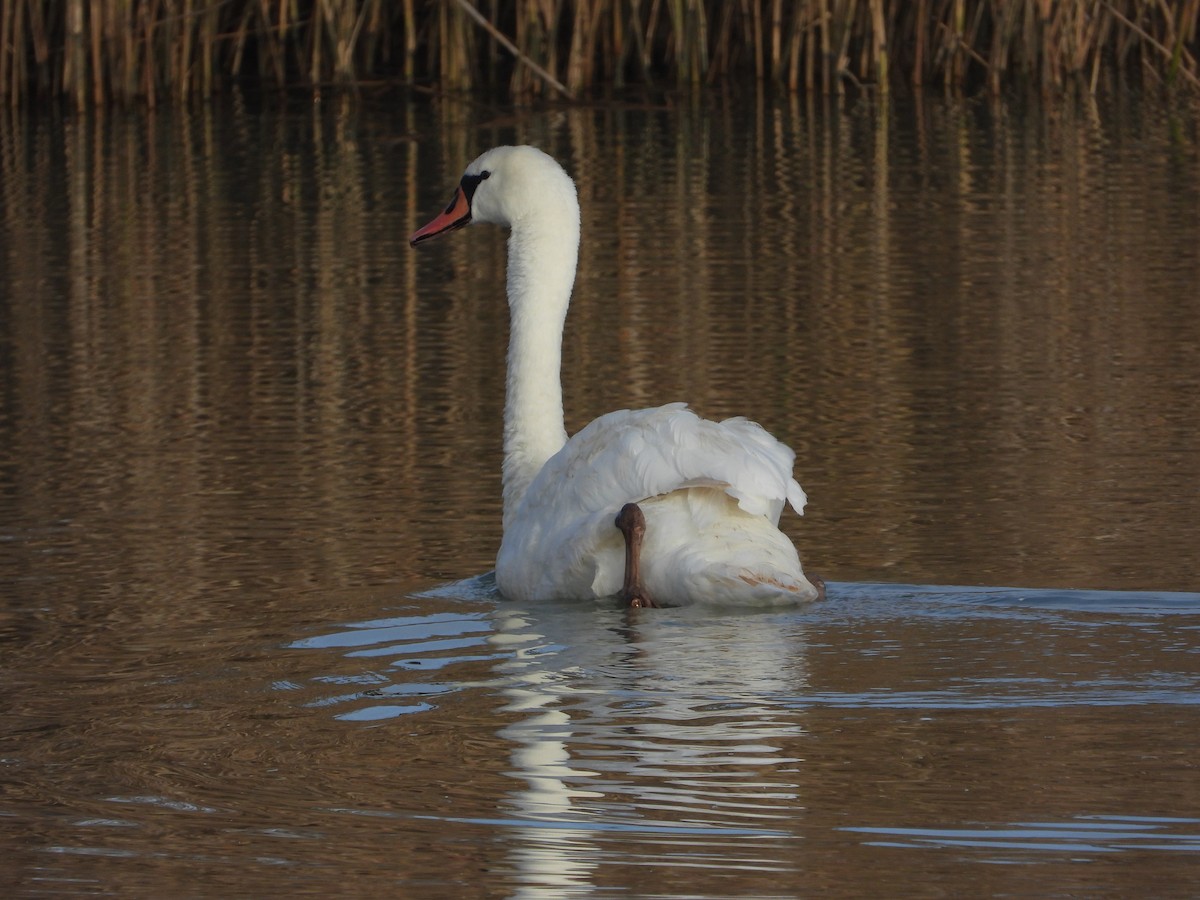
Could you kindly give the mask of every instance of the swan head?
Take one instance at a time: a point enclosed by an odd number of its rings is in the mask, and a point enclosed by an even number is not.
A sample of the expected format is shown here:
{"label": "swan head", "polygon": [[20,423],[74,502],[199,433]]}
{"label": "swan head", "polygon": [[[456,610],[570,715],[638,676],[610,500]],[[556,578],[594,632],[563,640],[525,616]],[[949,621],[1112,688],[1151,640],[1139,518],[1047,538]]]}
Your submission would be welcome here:
{"label": "swan head", "polygon": [[[575,187],[571,178],[553,158],[533,146],[502,146],[486,151],[467,167],[449,204],[438,216],[410,236],[410,245],[414,246],[476,222],[497,224],[515,229],[529,223],[541,223],[556,228],[573,225],[573,230],[578,232],[579,210]],[[565,221],[553,221],[564,216]]]}

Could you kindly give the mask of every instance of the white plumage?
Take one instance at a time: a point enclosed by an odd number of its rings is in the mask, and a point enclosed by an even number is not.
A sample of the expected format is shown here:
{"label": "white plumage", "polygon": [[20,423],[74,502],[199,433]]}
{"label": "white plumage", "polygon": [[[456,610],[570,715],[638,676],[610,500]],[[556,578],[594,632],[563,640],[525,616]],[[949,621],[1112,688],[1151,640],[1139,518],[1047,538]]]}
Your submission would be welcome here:
{"label": "white plumage", "polygon": [[410,238],[414,245],[474,221],[510,226],[507,285],[511,322],[504,432],[504,532],[496,568],[497,583],[504,596],[520,600],[551,598],[589,599],[617,595],[625,574],[625,538],[613,522],[625,503],[639,503],[647,526],[641,554],[642,583],[655,604],[671,605],[710,601],[765,605],[815,600],[819,590],[806,578],[793,544],[777,527],[785,501],[801,514],[807,498],[792,474],[794,452],[756,424],[740,417],[717,422],[701,419],[682,403],[602,415],[568,440],[564,429],[560,375],[562,331],[578,259],[579,211],[574,183],[553,159],[533,147],[498,147],[483,154],[468,167],[453,200],[444,212]]}

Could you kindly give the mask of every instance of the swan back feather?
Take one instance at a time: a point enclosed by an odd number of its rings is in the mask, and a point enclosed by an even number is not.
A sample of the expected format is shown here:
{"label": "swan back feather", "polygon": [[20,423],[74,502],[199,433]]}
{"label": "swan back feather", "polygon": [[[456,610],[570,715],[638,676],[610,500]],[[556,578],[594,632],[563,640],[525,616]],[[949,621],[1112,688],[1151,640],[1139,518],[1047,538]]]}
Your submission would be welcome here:
{"label": "swan back feather", "polygon": [[763,516],[777,525],[785,500],[801,515],[807,498],[792,474],[795,453],[757,424],[739,416],[719,422],[703,419],[680,401],[655,408],[613,411],[595,419],[581,430],[542,467],[518,509],[521,516],[541,516],[550,506],[589,512],[617,512],[625,502],[638,502],[683,488],[704,486],[722,488],[749,514]]}
{"label": "swan back feather", "polygon": [[614,594],[621,584],[624,544],[612,521],[624,503],[640,502],[648,520],[644,565],[648,591],[664,603],[689,603],[698,598],[736,602],[777,603],[809,599],[817,593],[803,577],[794,546],[776,527],[785,501],[801,514],[807,498],[792,475],[793,451],[755,423],[740,417],[717,422],[700,418],[682,402],[656,408],[610,412],[590,422],[545,464],[529,487],[505,532],[497,562],[497,578],[503,592],[516,596],[596,597]]}

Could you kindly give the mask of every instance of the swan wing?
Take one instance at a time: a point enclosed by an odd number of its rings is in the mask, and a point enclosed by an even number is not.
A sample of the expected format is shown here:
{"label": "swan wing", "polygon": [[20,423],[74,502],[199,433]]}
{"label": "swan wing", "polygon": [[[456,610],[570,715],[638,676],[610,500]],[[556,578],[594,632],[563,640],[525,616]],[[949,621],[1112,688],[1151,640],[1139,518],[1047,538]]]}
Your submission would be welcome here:
{"label": "swan wing", "polygon": [[[680,402],[652,409],[616,411],[599,417],[571,438],[544,466],[531,483],[506,531],[497,560],[497,576],[506,595],[586,597],[613,593],[620,584],[623,539],[614,522],[617,511],[628,501],[643,503],[653,524],[648,569],[673,587],[686,584],[692,573],[707,573],[718,560],[737,571],[749,568],[733,561],[748,551],[751,557],[786,560],[781,571],[800,570],[794,547],[776,527],[785,501],[802,513],[806,497],[792,475],[793,451],[756,424],[740,417],[719,422],[702,419]],[[704,496],[730,496],[745,516],[738,525],[719,504],[703,500]],[[726,521],[719,546],[699,538],[718,519]],[[662,503],[672,494],[677,502]],[[688,488],[710,488],[697,493]]]}
{"label": "swan wing", "polygon": [[801,515],[807,498],[792,474],[795,453],[757,424],[739,416],[719,422],[702,419],[680,402],[650,409],[614,411],[596,419],[571,438],[534,479],[523,501],[520,516],[537,515],[544,509],[570,510],[580,515],[618,510],[625,502],[637,502],[684,488],[706,486],[723,488],[747,513],[765,516],[775,525],[786,501]]}

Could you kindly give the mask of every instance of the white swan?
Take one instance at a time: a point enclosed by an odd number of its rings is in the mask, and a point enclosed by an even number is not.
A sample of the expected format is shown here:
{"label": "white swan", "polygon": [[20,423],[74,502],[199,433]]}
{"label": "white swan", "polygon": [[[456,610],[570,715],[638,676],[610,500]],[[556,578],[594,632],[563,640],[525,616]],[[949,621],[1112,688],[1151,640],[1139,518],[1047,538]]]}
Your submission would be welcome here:
{"label": "white swan", "polygon": [[476,221],[509,226],[507,292],[511,323],[504,421],[503,536],[495,573],[501,593],[511,599],[622,597],[630,605],[679,605],[702,601],[765,605],[813,601],[824,591],[806,577],[792,542],[776,527],[785,501],[801,514],[807,498],[792,474],[794,453],[756,424],[739,417],[718,422],[701,419],[681,404],[602,415],[568,440],[564,425],[560,371],[563,327],[576,272],[581,214],[573,181],[554,159],[533,146],[490,149],[468,166],[448,208],[409,238],[413,246]]}

